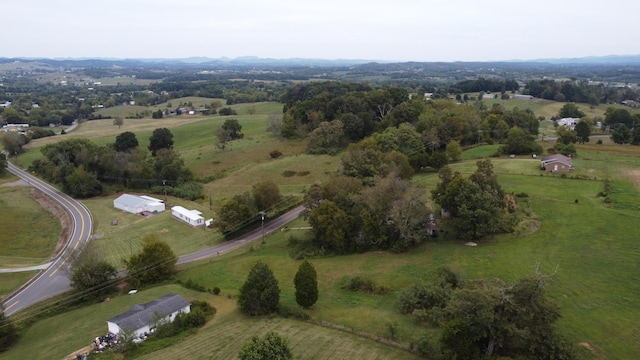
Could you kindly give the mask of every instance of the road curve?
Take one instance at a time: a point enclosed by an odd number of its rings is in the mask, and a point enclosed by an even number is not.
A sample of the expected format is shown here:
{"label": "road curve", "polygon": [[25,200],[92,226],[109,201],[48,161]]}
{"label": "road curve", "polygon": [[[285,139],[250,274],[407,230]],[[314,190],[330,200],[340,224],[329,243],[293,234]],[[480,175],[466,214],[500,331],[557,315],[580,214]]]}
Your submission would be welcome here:
{"label": "road curve", "polygon": [[51,265],[36,275],[23,287],[3,300],[5,315],[9,316],[29,306],[46,299],[65,292],[71,289],[67,271],[70,253],[86,244],[90,237],[92,230],[92,219],[89,210],[80,202],[61,192],[52,186],[9,162],[8,171],[28,182],[29,186],[36,188],[60,204],[70,215],[72,222],[72,229],[71,236],[58,256],[52,260]]}
{"label": "road curve", "polygon": [[[53,260],[48,267],[35,276],[23,287],[3,300],[5,315],[9,316],[27,307],[46,299],[71,290],[70,282],[67,271],[70,254],[76,249],[85,245],[89,241],[92,230],[92,219],[89,210],[80,202],[59,191],[52,186],[8,162],[8,171],[28,182],[29,186],[35,187],[59,203],[70,214],[73,230],[70,238],[60,255]],[[177,263],[181,264],[203,259],[224,253],[244,245],[261,237],[263,229],[261,227],[233,240],[178,257]],[[264,224],[264,235],[275,231],[289,222],[295,220],[304,209],[302,205],[291,210],[277,218]]]}

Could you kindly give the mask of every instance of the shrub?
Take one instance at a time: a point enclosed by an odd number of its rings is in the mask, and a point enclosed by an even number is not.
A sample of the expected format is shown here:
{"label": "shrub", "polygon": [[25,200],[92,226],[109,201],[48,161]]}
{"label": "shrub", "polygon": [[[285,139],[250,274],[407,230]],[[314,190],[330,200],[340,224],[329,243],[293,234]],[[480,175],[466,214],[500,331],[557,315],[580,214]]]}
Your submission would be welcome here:
{"label": "shrub", "polygon": [[269,154],[272,159],[276,159],[282,156],[283,155],[281,151],[277,150],[274,150],[269,153]]}
{"label": "shrub", "polygon": [[380,295],[384,295],[389,293],[389,288],[382,286],[377,286],[372,280],[358,276],[357,276],[350,279],[342,288],[351,291],[363,292],[371,294]]}

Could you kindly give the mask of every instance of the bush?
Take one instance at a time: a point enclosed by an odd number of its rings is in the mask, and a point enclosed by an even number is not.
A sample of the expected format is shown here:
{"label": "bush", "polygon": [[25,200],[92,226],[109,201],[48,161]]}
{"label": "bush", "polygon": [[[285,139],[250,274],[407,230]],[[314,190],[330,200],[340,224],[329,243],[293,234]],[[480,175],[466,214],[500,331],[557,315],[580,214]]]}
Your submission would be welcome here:
{"label": "bush", "polygon": [[228,107],[225,107],[218,110],[218,114],[224,116],[233,115],[237,115],[237,112],[234,110]]}
{"label": "bush", "polygon": [[357,276],[350,279],[342,288],[351,291],[363,292],[371,294],[380,295],[384,295],[389,293],[389,288],[382,286],[377,286],[372,280],[365,278]]}
{"label": "bush", "polygon": [[274,150],[269,153],[269,154],[272,159],[276,159],[282,156],[284,154],[278,150]]}

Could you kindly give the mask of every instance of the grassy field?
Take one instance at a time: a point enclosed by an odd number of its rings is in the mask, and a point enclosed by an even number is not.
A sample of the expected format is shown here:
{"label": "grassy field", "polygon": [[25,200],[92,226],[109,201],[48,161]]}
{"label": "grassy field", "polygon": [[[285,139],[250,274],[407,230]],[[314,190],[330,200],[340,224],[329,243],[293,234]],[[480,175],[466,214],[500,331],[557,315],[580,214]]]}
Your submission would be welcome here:
{"label": "grassy field", "polygon": [[2,299],[13,291],[17,289],[26,282],[33,277],[37,273],[34,271],[27,271],[29,272],[5,273],[0,273],[0,299]]}
{"label": "grassy field", "polygon": [[46,262],[54,251],[60,230],[60,224],[49,212],[43,209],[37,201],[29,197],[29,187],[25,186],[0,187],[0,218],[3,219],[0,225],[0,267],[16,267],[36,265]]}

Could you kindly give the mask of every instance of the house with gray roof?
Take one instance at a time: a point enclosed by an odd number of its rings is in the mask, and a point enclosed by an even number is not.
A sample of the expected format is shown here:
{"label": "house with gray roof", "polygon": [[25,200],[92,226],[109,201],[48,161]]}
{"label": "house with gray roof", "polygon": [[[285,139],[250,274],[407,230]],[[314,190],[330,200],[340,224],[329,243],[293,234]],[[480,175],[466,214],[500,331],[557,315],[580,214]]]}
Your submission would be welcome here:
{"label": "house with gray roof", "polygon": [[121,210],[129,212],[134,214],[138,214],[146,212],[153,213],[161,212],[165,210],[165,205],[162,200],[147,196],[141,196],[128,194],[124,194],[114,200],[114,207]]}
{"label": "house with gray roof", "polygon": [[132,331],[135,337],[140,337],[152,332],[157,324],[163,322],[172,322],[179,313],[190,313],[190,303],[180,295],[174,294],[168,294],[145,304],[136,304],[129,310],[107,321],[108,329],[109,333],[118,334],[123,331]]}
{"label": "house with gray roof", "polygon": [[561,154],[555,154],[546,156],[541,159],[541,169],[550,172],[561,172],[565,173],[573,170],[571,161],[571,157],[568,157]]}

